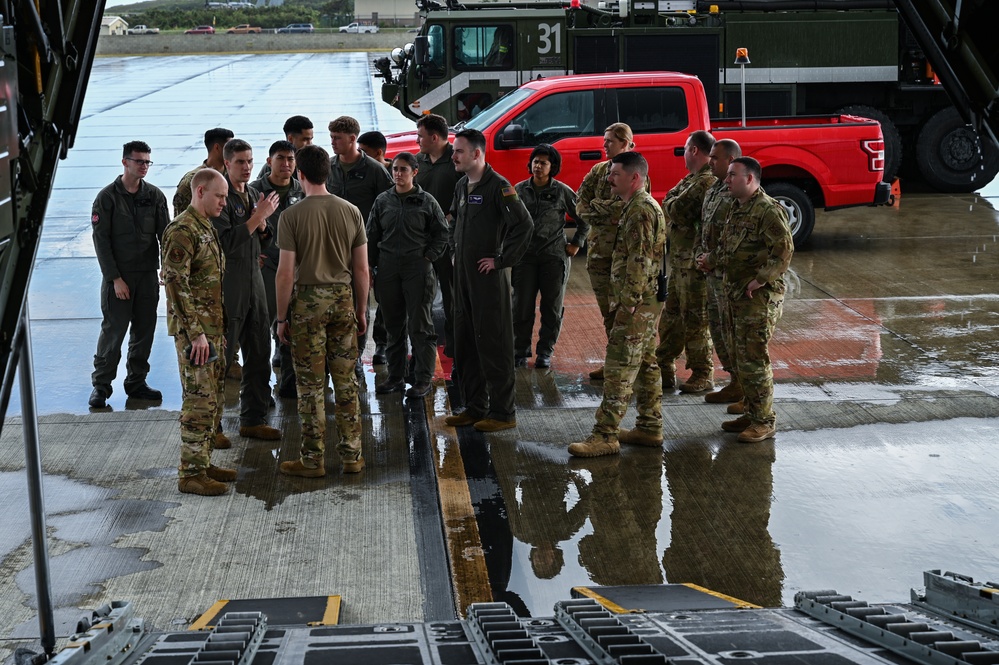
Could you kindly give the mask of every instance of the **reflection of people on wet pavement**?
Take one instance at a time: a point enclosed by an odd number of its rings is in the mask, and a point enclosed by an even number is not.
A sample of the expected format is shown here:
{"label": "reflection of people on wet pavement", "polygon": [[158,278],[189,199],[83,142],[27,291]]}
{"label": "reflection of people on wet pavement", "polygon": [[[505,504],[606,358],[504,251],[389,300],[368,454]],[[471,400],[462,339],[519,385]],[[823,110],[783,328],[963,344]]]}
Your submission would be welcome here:
{"label": "reflection of people on wet pavement", "polygon": [[519,442],[514,445],[494,446],[490,450],[505,505],[510,530],[516,539],[531,546],[530,561],[534,575],[541,579],[551,579],[560,573],[564,563],[563,551],[559,544],[572,538],[586,522],[586,511],[582,501],[570,499],[570,488],[574,485],[578,488],[582,481],[578,474],[566,466],[562,453],[549,446],[527,442]]}
{"label": "reflection of people on wet pavement", "polygon": [[773,480],[772,470],[775,454],[773,442],[766,442],[758,446],[723,445],[715,456],[710,446],[695,444],[667,449],[664,456],[668,488],[673,501],[670,545],[663,554],[663,565],[668,583],[692,583],[755,604],[771,607],[780,606],[783,575],[779,552],[768,531]]}
{"label": "reflection of people on wet pavement", "polygon": [[588,470],[592,476],[591,482],[581,490],[582,501],[588,513],[592,532],[579,541],[579,560],[595,584],[606,585],[662,584],[663,578],[657,557],[656,528],[662,513],[661,463],[652,463],[646,455],[631,455],[623,458],[616,456],[600,459],[571,461],[571,468]]}

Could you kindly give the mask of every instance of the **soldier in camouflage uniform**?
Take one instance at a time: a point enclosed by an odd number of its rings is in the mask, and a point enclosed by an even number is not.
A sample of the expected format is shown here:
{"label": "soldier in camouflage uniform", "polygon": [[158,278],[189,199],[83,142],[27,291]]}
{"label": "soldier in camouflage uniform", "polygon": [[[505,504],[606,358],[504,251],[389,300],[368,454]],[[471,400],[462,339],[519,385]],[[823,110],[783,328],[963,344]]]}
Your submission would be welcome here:
{"label": "soldier in camouflage uniform", "polygon": [[[357,206],[364,220],[368,217],[378,195],[394,186],[392,178],[383,163],[370,157],[358,147],[357,138],[360,132],[360,126],[357,120],[349,116],[341,116],[331,121],[328,125],[333,153],[330,170],[326,187],[328,192]],[[376,347],[372,360],[373,364],[384,364],[386,360],[387,333],[377,309],[374,320],[368,327]],[[364,377],[361,359],[367,342],[368,334],[367,329],[357,337],[359,350],[355,370],[362,381]],[[370,315],[370,306],[367,311]]]}
{"label": "soldier in camouflage uniform", "polygon": [[[606,352],[603,400],[596,413],[596,423],[590,436],[584,441],[570,444],[568,450],[573,456],[588,457],[615,454],[620,451],[620,442],[657,447],[662,445],[661,376],[655,358],[655,336],[662,305],[657,299],[657,278],[665,251],[666,223],[661,208],[643,188],[648,172],[648,163],[639,153],[625,152],[613,157],[609,177],[611,191],[623,201],[620,228],[612,256],[610,310],[614,317]],[[633,391],[633,385],[638,414],[634,431],[618,431]]]}
{"label": "soldier in camouflage uniform", "polygon": [[729,166],[726,181],[735,200],[727,218],[719,241],[717,266],[724,272],[724,287],[732,314],[732,348],[738,376],[744,392],[744,416],[722,424],[725,431],[739,432],[739,442],[759,442],[774,436],[776,418],[773,409],[773,373],[767,346],[781,314],[785,291],[784,277],[793,253],[793,242],[786,213],[782,205],[765,194],[760,187],[761,167],[754,158],[740,157]]}
{"label": "soldier in camouflage uniform", "polygon": [[224,175],[226,174],[223,155],[223,149],[226,142],[235,136],[232,131],[224,128],[216,128],[205,131],[204,143],[208,151],[208,156],[202,164],[187,172],[178,183],[173,200],[174,215],[178,215],[186,210],[192,199],[192,190],[191,181],[196,173],[205,168],[211,168]]}
{"label": "soldier in camouflage uniform", "polygon": [[700,231],[702,205],[708,189],[716,180],[709,167],[709,153],[715,139],[706,131],[699,130],[691,134],[685,144],[684,159],[689,173],[665,196],[662,208],[669,222],[668,238],[670,271],[668,293],[659,327],[659,344],[656,351],[657,360],[661,368],[663,390],[672,391],[676,386],[675,361],[686,349],[686,365],[693,373],[679,389],[687,394],[710,390],[713,386],[713,360],[707,313],[707,285],[704,274],[695,267],[694,246]]}
{"label": "soldier in camouflage uniform", "polygon": [[280,254],[276,280],[278,334],[283,343],[291,343],[297,383],[299,416],[301,421],[302,439],[300,459],[280,463],[280,473],[310,478],[325,476],[326,407],[325,392],[327,364],[334,384],[335,418],[340,437],[337,447],[344,473],[360,473],[365,464],[362,454],[360,411],[357,381],[353,370],[357,353],[357,335],[365,330],[369,275],[364,221],[357,207],[329,193],[326,188],[330,165],[329,153],[317,146],[305,146],[296,155],[299,177],[306,198],[282,213],[278,238]]}
{"label": "soldier in camouflage uniform", "polygon": [[719,269],[706,267],[716,262],[715,255],[719,237],[733,201],[725,181],[728,167],[734,159],[741,156],[741,147],[733,139],[723,139],[716,142],[709,153],[709,165],[713,174],[717,179],[705,196],[701,212],[702,222],[700,234],[694,250],[696,266],[705,274],[707,286],[707,305],[710,330],[715,349],[724,369],[731,375],[730,383],[722,390],[704,395],[707,403],[719,403],[740,402],[743,397],[729,343],[731,320],[727,297],[723,288],[723,274]]}
{"label": "soldier in camouflage uniform", "polygon": [[[613,324],[613,316],[609,307],[612,253],[617,240],[619,221],[623,203],[611,193],[607,178],[612,158],[621,153],[635,149],[631,127],[624,123],[615,123],[606,128],[603,142],[608,161],[596,164],[584,179],[577,193],[576,211],[578,216],[590,225],[587,241],[587,270],[608,337]],[[602,367],[589,373],[592,380],[604,379],[604,371]],[[646,178],[645,189],[651,191],[650,179]]]}
{"label": "soldier in camouflage uniform", "polygon": [[192,178],[193,201],[189,207],[178,215],[163,233],[161,277],[166,291],[168,332],[175,339],[183,396],[181,418],[181,454],[178,487],[181,492],[210,496],[224,494],[228,487],[222,483],[236,480],[236,471],[211,465],[210,457],[224,400],[224,337],[226,326],[223,306],[222,283],[225,261],[216,231],[210,221],[225,206],[228,188],[225,179],[213,169],[203,169]]}

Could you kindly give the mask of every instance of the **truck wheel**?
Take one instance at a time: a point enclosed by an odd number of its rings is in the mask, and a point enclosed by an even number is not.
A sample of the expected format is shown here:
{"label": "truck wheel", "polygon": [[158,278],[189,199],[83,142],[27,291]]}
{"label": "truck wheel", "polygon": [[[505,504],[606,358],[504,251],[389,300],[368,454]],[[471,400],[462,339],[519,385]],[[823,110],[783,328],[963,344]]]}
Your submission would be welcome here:
{"label": "truck wheel", "polygon": [[892,182],[896,176],[900,167],[902,159],[902,142],[900,134],[894,122],[883,112],[869,106],[861,105],[852,105],[840,109],[835,113],[843,115],[853,115],[876,120],[880,123],[885,144],[885,164],[883,181]]}
{"label": "truck wheel", "polygon": [[812,201],[804,191],[795,185],[785,182],[776,182],[772,183],[764,183],[764,189],[768,195],[780,202],[787,214],[790,228],[796,249],[804,246],[811,234],[814,227],[815,212]]}
{"label": "truck wheel", "polygon": [[955,108],[950,107],[939,111],[926,122],[919,134],[917,142],[917,159],[920,170],[927,183],[939,191],[951,193],[964,193],[976,191],[991,182],[999,171],[999,150],[989,142],[983,142],[972,128],[967,125]]}

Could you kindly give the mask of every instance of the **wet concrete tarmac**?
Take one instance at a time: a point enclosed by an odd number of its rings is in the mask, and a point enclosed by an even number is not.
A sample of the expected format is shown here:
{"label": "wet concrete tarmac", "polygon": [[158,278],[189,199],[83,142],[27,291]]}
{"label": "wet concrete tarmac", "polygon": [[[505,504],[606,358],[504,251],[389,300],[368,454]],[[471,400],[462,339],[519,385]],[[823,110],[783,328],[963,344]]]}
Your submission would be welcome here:
{"label": "wet concrete tarmac", "polygon": [[[518,429],[489,436],[442,426],[451,403],[441,389],[421,407],[372,394],[378,371],[367,365],[365,452],[369,466],[361,479],[333,476],[320,485],[274,481],[276,461],[294,455],[297,424],[293,402],[279,400],[272,420],[286,435],[280,446],[239,443],[231,460],[242,470],[229,520],[299,533],[285,562],[297,560],[297,548],[319,547],[336,557],[320,531],[307,538],[297,506],[367,506],[381,496],[411,522],[403,547],[365,550],[372,566],[416,576],[416,591],[439,605],[403,604],[393,619],[440,616],[441,576],[449,576],[459,609],[472,600],[507,600],[522,614],[544,614],[574,586],[692,582],[761,605],[786,604],[803,588],[832,588],[874,602],[905,600],[923,570],[936,567],[994,579],[999,497],[991,468],[999,407],[995,336],[999,325],[999,216],[986,195],[903,195],[900,207],[818,213],[812,243],[793,257],[790,294],[773,343],[779,433],[775,442],[746,447],[718,429],[725,410],[696,396],[672,395],[664,398],[665,449],[627,449],[614,459],[570,460],[565,446],[589,433],[601,388],[583,377],[602,359],[603,334],[581,260],[574,261],[563,329],[551,370],[518,369]],[[98,440],[93,425],[172,420],[181,400],[174,355],[161,318],[153,351],[150,384],[165,392],[162,405],[128,404],[118,383],[109,414],[88,414],[89,375],[99,326],[98,270],[90,239],[89,206],[96,192],[120,172],[120,144],[139,137],[153,145],[151,180],[171,198],[173,182],[203,158],[200,136],[207,127],[228,126],[258,147],[258,160],[290,114],[305,113],[315,121],[319,138],[328,119],[344,113],[387,133],[411,125],[381,101],[365,54],[306,55],[98,59],[76,147],[60,167],[30,294],[39,410]],[[104,491],[108,479],[80,472],[63,495],[78,496],[93,530],[72,536],[122,562],[93,577],[58,575],[65,607],[86,607],[116,592],[147,594],[148,611],[159,617],[188,617],[193,597],[209,602],[241,587],[198,582],[185,598],[184,584],[166,593],[160,588],[169,571],[183,570],[187,555],[155,535],[167,514],[168,530],[182,527],[184,511],[158,508],[122,527],[104,524],[123,499]],[[23,523],[3,527],[3,569],[19,581],[3,604],[31,605]],[[220,565],[251,571],[239,579],[250,598],[264,570],[252,553],[226,546]],[[141,493],[142,501],[181,502],[170,486],[170,464],[141,468],[163,493]],[[0,471],[8,506],[22,497],[11,474],[20,471],[17,455],[7,455]],[[351,621],[377,622],[382,605],[370,604],[348,616]],[[235,386],[230,382],[225,425],[236,425]],[[68,466],[46,467],[54,482],[69,482]],[[43,441],[62,458],[74,439]],[[363,579],[371,594],[386,594],[385,579]],[[138,540],[149,550],[140,562],[129,549]],[[29,623],[23,611],[0,635]],[[297,593],[317,593],[314,587],[285,581]],[[175,430],[173,435],[156,445],[176,447]],[[366,526],[377,533],[377,513]]]}

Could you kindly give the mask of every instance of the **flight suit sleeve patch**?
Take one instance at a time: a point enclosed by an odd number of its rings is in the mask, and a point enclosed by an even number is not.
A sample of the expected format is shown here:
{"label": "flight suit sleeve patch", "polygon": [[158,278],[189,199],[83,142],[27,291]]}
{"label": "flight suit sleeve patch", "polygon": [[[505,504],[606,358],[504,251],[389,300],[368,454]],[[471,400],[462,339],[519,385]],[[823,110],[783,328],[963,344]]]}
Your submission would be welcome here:
{"label": "flight suit sleeve patch", "polygon": [[95,225],[99,223],[100,219],[100,218],[99,214],[95,211],[92,216],[92,224]]}
{"label": "flight suit sleeve patch", "polygon": [[518,195],[515,188],[512,186],[507,186],[502,188],[502,194],[504,198],[510,202],[518,200]]}

